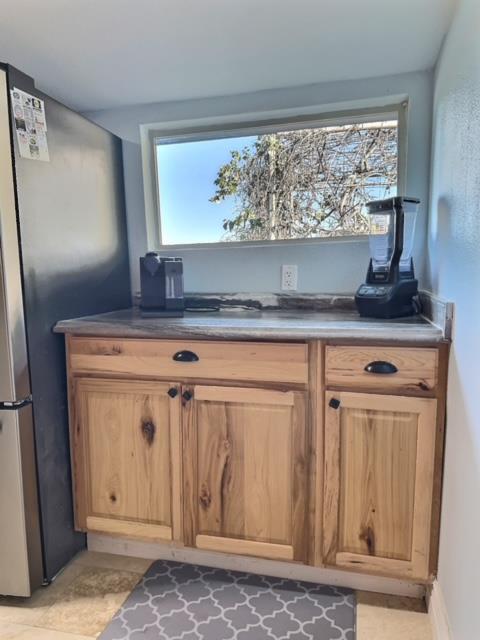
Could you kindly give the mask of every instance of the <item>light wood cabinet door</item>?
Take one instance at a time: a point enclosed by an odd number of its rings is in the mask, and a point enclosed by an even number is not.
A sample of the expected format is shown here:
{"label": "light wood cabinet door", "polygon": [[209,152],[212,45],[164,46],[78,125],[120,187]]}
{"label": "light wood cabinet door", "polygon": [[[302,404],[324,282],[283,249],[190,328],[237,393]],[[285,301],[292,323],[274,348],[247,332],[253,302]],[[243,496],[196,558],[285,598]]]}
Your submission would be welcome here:
{"label": "light wood cabinet door", "polygon": [[81,378],[76,381],[75,390],[74,474],[77,525],[84,530],[157,540],[182,539],[181,512],[181,440],[180,396],[179,387],[165,383]]}
{"label": "light wood cabinet door", "polygon": [[197,386],[192,390],[194,398],[186,403],[184,418],[184,480],[185,502],[184,523],[186,544],[209,550],[287,560],[304,561],[306,553],[306,431],[304,394],[300,392],[245,388]]}
{"label": "light wood cabinet door", "polygon": [[436,400],[430,399],[328,391],[326,395],[324,501],[324,560],[326,564],[402,578],[428,580],[436,421]]}

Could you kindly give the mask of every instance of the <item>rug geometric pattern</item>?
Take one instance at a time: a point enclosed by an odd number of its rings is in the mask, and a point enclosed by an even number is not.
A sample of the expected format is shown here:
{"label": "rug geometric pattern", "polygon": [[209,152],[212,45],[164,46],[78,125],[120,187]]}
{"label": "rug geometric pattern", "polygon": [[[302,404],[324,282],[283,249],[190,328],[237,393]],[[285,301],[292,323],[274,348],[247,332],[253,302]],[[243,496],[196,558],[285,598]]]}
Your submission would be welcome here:
{"label": "rug geometric pattern", "polygon": [[161,560],[154,563],[143,577],[105,631],[99,636],[101,640],[355,640],[355,595],[351,590],[298,581]]}

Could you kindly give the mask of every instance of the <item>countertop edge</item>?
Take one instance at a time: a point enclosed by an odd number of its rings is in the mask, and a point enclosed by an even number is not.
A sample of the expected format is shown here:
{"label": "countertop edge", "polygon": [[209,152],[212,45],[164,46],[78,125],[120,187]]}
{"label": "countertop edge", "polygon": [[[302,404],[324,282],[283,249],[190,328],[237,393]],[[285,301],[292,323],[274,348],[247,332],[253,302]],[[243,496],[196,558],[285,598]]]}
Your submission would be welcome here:
{"label": "countertop edge", "polygon": [[147,331],[140,329],[124,327],[111,327],[93,323],[89,326],[88,321],[61,321],[54,328],[54,333],[86,337],[162,339],[187,339],[243,340],[292,341],[325,340],[353,340],[365,342],[379,341],[386,342],[400,342],[430,344],[439,344],[443,342],[448,342],[439,328],[431,324],[417,327],[406,327],[405,329],[382,327],[374,330],[348,327],[325,328],[313,329],[309,327],[304,329],[294,328],[269,328],[207,327],[203,328],[199,327],[172,328],[166,327],[160,331]]}

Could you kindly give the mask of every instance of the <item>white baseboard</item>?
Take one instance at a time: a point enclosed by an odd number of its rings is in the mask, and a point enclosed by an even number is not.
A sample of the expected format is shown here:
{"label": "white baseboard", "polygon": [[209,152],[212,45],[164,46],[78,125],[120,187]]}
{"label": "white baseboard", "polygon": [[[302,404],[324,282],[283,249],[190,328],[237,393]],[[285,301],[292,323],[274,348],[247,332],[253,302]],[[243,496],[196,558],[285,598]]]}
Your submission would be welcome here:
{"label": "white baseboard", "polygon": [[304,565],[208,551],[166,544],[143,542],[105,535],[89,533],[87,537],[88,550],[151,559],[163,559],[260,574],[309,581],[352,589],[419,598],[425,597],[425,585],[395,579],[364,575],[346,571]]}
{"label": "white baseboard", "polygon": [[447,612],[441,588],[437,580],[435,581],[428,596],[428,611],[432,629],[433,640],[453,640],[450,630]]}

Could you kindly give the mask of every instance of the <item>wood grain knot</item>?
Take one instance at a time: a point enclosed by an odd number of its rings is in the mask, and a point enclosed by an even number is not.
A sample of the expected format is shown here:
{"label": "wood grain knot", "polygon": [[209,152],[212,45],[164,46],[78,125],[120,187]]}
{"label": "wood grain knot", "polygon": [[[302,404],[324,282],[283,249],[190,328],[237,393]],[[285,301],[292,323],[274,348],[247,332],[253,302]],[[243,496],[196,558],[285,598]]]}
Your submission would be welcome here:
{"label": "wood grain knot", "polygon": [[206,510],[210,507],[212,500],[211,494],[207,486],[203,485],[202,484],[199,500],[201,507]]}
{"label": "wood grain knot", "polygon": [[369,555],[375,555],[375,535],[374,530],[368,526],[363,528],[359,536],[360,540],[362,540],[366,543]]}
{"label": "wood grain knot", "polygon": [[154,440],[156,428],[154,424],[150,421],[144,421],[141,425],[141,429],[143,437],[148,445],[151,446]]}
{"label": "wood grain knot", "polygon": [[101,346],[98,350],[97,353],[98,355],[107,356],[114,356],[119,355],[123,353],[123,348],[119,345],[113,345],[110,347],[105,347]]}
{"label": "wood grain knot", "polygon": [[430,387],[426,382],[422,381],[421,380],[418,384],[419,388],[424,391],[430,391]]}

